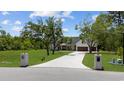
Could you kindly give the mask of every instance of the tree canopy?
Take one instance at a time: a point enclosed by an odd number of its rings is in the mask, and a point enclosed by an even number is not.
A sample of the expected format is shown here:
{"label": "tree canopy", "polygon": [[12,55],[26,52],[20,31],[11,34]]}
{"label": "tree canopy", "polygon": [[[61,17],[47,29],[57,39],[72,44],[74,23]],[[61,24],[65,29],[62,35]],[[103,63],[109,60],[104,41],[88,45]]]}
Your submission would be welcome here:
{"label": "tree canopy", "polygon": [[[40,17],[39,17],[36,22],[30,21],[26,23],[21,32],[20,36],[11,36],[11,35],[1,28],[0,29],[0,50],[19,50],[38,49],[46,49],[47,53],[48,56],[51,50],[52,52],[53,55],[55,51],[60,49],[60,44],[63,42],[71,45],[72,39],[71,37],[65,37],[64,38],[62,29],[63,25],[61,18],[51,17],[49,17],[44,20]],[[85,19],[80,23],[75,26],[75,29],[80,31],[80,35],[79,36],[82,41],[82,42],[86,42],[90,49],[89,51],[91,54],[92,50],[92,46],[93,48],[96,44],[99,50],[112,51],[117,51],[118,49],[118,48],[122,47],[122,42],[123,44],[122,37],[122,31],[124,31],[124,12],[122,11],[110,11],[99,14],[97,17],[94,21],[87,17],[86,19]]]}

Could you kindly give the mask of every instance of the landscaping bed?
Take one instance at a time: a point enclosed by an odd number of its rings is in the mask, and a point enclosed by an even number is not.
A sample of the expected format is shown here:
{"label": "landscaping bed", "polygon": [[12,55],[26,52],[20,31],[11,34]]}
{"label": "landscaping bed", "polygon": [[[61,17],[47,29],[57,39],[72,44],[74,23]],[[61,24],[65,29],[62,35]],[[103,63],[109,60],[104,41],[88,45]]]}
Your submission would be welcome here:
{"label": "landscaping bed", "polygon": [[[71,52],[69,51],[56,51],[54,55],[51,54],[51,52],[49,56],[47,56],[46,51],[47,50],[24,50],[26,51],[22,50],[17,50],[19,51],[15,50],[17,51],[12,50],[10,51],[0,51],[0,67],[19,67],[20,65],[20,54],[26,52],[29,54],[29,65],[33,65],[43,63],[56,58],[60,57],[69,53]],[[44,57],[45,57],[43,61],[42,58]]]}
{"label": "landscaping bed", "polygon": [[[112,52],[100,52],[100,53],[102,56],[102,60],[103,66],[105,71],[117,71],[124,72],[124,65],[120,65],[110,64],[110,63],[112,60],[112,58],[117,58],[117,54]],[[82,63],[88,67],[92,68],[93,70],[94,62],[94,54],[91,54],[87,53],[84,58]]]}

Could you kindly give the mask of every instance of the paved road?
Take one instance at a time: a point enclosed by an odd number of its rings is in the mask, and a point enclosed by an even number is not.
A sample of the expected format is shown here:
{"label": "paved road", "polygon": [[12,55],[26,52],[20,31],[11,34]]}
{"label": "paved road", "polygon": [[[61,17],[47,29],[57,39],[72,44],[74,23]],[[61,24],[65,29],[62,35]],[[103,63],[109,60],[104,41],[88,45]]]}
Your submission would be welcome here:
{"label": "paved road", "polygon": [[77,52],[74,52],[64,56],[58,58],[47,62],[45,63],[40,64],[32,66],[30,67],[61,67],[76,68],[88,69],[90,68],[88,68],[82,64],[82,61],[85,55],[85,52],[81,52],[75,51]]}
{"label": "paved road", "polygon": [[0,80],[8,80],[17,81],[15,80],[22,81],[97,81],[95,80],[100,81],[106,80],[107,82],[108,80],[111,81],[115,80],[116,81],[124,80],[124,73],[116,72],[108,72],[100,71],[88,70],[76,68],[58,68],[50,67],[52,68],[43,67],[41,68],[0,68]]}

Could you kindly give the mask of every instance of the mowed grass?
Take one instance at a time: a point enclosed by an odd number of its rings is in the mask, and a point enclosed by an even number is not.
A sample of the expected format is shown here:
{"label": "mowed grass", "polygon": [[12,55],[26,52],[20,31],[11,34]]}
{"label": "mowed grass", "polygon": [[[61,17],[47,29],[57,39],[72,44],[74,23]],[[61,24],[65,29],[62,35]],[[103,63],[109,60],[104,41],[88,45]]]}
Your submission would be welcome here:
{"label": "mowed grass", "polygon": [[[43,63],[48,61],[59,57],[67,54],[71,52],[69,51],[56,51],[54,55],[51,54],[48,56],[47,57],[46,50],[27,50],[23,51],[25,50],[21,51],[23,50],[19,50],[17,51],[0,51],[0,67],[19,67],[20,65],[20,54],[23,53],[28,53],[29,55],[29,65],[33,65]],[[45,57],[45,60],[42,61],[42,58]]]}
{"label": "mowed grass", "polygon": [[[117,58],[117,55],[115,53],[107,52],[101,52],[102,56],[102,60],[104,69],[106,71],[115,71],[124,72],[124,65],[118,65],[110,64],[109,62],[113,61],[112,60],[112,58]],[[83,64],[87,66],[88,67],[92,68],[93,70],[94,62],[94,54],[86,54],[83,60]]]}

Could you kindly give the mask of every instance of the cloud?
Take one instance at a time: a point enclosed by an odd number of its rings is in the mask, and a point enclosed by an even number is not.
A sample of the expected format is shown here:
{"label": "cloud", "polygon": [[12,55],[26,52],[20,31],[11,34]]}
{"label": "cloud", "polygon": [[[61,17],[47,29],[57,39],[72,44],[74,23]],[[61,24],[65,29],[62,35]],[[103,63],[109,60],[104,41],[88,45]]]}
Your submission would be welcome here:
{"label": "cloud", "polygon": [[36,17],[38,16],[43,17],[56,16],[61,12],[58,11],[34,11],[36,12],[32,12],[29,17],[31,18]]}
{"label": "cloud", "polygon": [[67,28],[63,28],[63,30],[62,28],[63,32],[68,32],[70,30]]}
{"label": "cloud", "polygon": [[63,22],[65,22],[65,19],[63,18],[60,20]]}
{"label": "cloud", "polygon": [[6,11],[3,11],[2,13],[1,11],[2,15],[9,15],[10,13]]}
{"label": "cloud", "polygon": [[21,21],[17,20],[16,20],[14,24],[17,25],[21,25],[22,24]]}
{"label": "cloud", "polygon": [[[65,19],[63,18],[61,18],[61,21],[64,22],[65,22]],[[56,18],[55,22],[56,21],[60,20],[58,19],[60,18]]]}
{"label": "cloud", "polygon": [[20,32],[21,31],[23,27],[21,26],[13,26],[12,30],[18,32]]}
{"label": "cloud", "polygon": [[99,15],[93,15],[92,18],[93,21],[95,21],[98,16]]}
{"label": "cloud", "polygon": [[75,18],[71,15],[72,11],[64,11],[62,14],[63,17],[65,17],[73,19]]}
{"label": "cloud", "polygon": [[37,16],[42,17],[49,17],[54,16],[60,18],[69,18],[73,19],[75,18],[71,15],[72,13],[72,11],[62,11],[64,12],[58,11],[35,11],[31,13],[29,17],[31,18],[35,17],[39,17]]}
{"label": "cloud", "polygon": [[5,20],[1,22],[1,24],[6,25],[9,23],[9,20]]}

